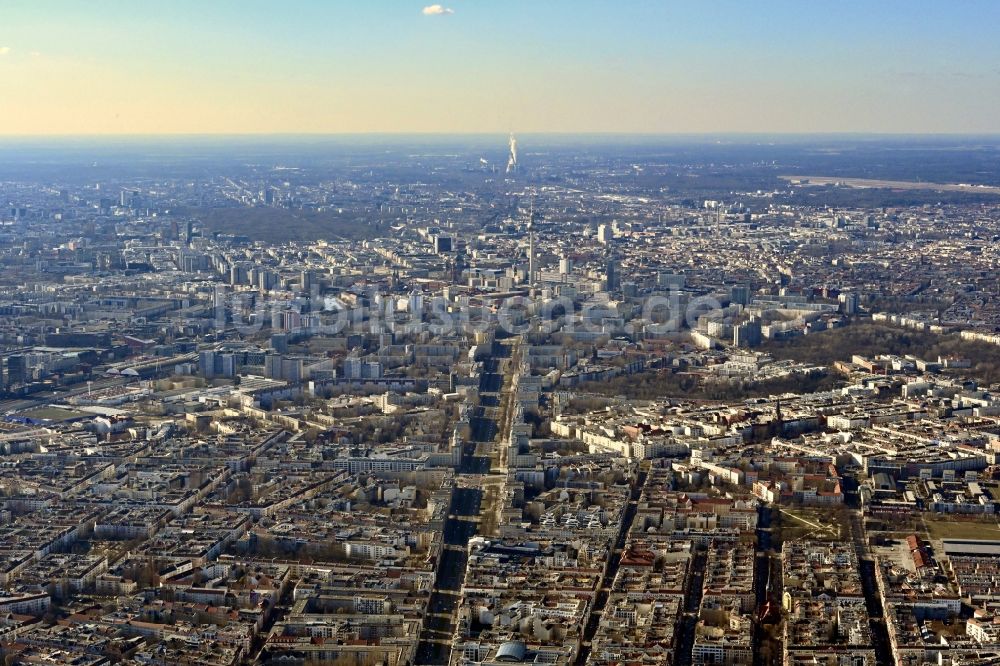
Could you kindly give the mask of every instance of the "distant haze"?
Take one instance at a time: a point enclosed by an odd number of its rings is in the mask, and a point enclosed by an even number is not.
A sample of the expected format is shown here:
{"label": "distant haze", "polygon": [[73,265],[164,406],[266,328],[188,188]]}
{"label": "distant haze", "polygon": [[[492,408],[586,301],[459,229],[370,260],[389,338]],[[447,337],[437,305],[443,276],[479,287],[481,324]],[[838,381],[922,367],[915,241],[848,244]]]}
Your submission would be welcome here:
{"label": "distant haze", "polygon": [[722,132],[1000,133],[1000,3],[991,0],[846,2],[765,1],[599,2],[586,0],[413,2],[263,1],[78,2],[6,0],[0,10],[0,135],[61,134],[539,132],[699,133]]}

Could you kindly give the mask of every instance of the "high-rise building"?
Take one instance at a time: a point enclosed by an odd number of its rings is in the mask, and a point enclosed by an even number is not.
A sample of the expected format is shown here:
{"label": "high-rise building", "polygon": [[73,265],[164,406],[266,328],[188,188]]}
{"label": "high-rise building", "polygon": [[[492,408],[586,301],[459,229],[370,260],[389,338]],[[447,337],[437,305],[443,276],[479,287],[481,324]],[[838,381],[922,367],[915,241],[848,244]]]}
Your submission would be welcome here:
{"label": "high-rise building", "polygon": [[382,377],[383,370],[381,362],[375,361],[365,361],[357,356],[353,355],[345,358],[343,366],[343,377],[349,379],[378,379]]}
{"label": "high-rise building", "polygon": [[734,335],[733,344],[737,347],[745,347],[749,348],[759,346],[762,341],[762,331],[760,321],[753,319],[749,321],[734,327]]}
{"label": "high-rise building", "polygon": [[230,284],[235,285],[244,285],[249,283],[249,273],[245,264],[235,263],[230,266],[229,272],[230,276]]}
{"label": "high-rise building", "polygon": [[598,227],[598,239],[599,243],[607,245],[613,241],[614,236],[612,227],[607,224],[600,224]]}
{"label": "high-rise building", "polygon": [[443,254],[451,252],[453,248],[452,236],[434,235],[434,249],[436,254]]}
{"label": "high-rise building", "polygon": [[216,361],[217,355],[215,351],[209,350],[205,350],[200,352],[199,353],[199,365],[203,376],[207,378],[212,378],[216,376],[217,372],[217,365]]}
{"label": "high-rise building", "polygon": [[858,313],[859,305],[859,294],[846,292],[840,294],[838,298],[841,305],[841,311],[846,315],[850,316]]}
{"label": "high-rise building", "polygon": [[268,291],[277,287],[279,282],[279,277],[277,273],[269,270],[260,270],[257,276],[257,286],[260,291]]}
{"label": "high-rise building", "polygon": [[746,306],[750,304],[751,293],[749,285],[735,285],[730,288],[730,301],[733,303]]}
{"label": "high-rise building", "polygon": [[424,307],[424,300],[423,293],[418,291],[412,291],[409,296],[408,301],[408,311],[414,315],[422,315]]}
{"label": "high-rise building", "polygon": [[314,275],[312,271],[306,270],[301,270],[299,282],[301,292],[308,293],[314,282]]}
{"label": "high-rise building", "polygon": [[659,272],[657,275],[657,287],[670,290],[683,290],[686,284],[686,279],[684,275],[680,274],[675,274],[663,272]]}
{"label": "high-rise building", "polygon": [[307,378],[304,363],[301,358],[288,358],[280,354],[266,354],[264,365],[265,377],[269,378],[283,380],[295,383],[302,381]]}
{"label": "high-rise building", "polygon": [[535,248],[535,234],[533,226],[533,222],[529,221],[528,227],[529,229],[529,240],[528,261],[529,265],[528,270],[528,283],[533,286],[536,282]]}
{"label": "high-rise building", "polygon": [[27,357],[23,355],[13,355],[8,357],[7,362],[7,377],[8,385],[13,385],[26,383],[28,374]]}
{"label": "high-rise building", "polygon": [[288,353],[289,343],[289,335],[286,333],[273,333],[270,339],[272,348],[280,354]]}
{"label": "high-rise building", "polygon": [[620,270],[617,259],[613,253],[607,259],[605,271],[606,283],[606,288],[608,292],[616,292],[620,290],[621,281]]}

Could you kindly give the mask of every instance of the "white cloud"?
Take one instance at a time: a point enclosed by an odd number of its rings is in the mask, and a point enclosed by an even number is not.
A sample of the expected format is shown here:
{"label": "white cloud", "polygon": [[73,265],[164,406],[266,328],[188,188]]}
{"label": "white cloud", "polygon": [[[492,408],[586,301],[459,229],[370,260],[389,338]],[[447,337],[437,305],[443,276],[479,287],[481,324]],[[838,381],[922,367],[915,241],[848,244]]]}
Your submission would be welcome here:
{"label": "white cloud", "polygon": [[428,16],[443,15],[453,14],[455,12],[450,8],[445,7],[440,4],[432,4],[434,5],[425,6],[422,11],[423,14]]}
{"label": "white cloud", "polygon": [[29,56],[34,57],[39,57],[41,56],[41,52],[34,50],[29,52]]}
{"label": "white cloud", "polygon": [[0,56],[6,55],[10,53],[12,49],[8,46],[0,46]]}

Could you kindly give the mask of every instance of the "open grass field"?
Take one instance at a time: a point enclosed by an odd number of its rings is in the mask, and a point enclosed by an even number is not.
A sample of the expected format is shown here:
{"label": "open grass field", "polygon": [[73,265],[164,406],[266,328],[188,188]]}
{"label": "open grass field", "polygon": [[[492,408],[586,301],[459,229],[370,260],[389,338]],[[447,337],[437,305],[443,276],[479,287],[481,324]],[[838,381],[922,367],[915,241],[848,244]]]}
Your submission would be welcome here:
{"label": "open grass field", "polygon": [[1000,527],[995,519],[972,519],[953,516],[936,516],[928,515],[924,519],[930,539],[975,539],[1000,540]]}
{"label": "open grass field", "polygon": [[90,416],[94,415],[84,412],[64,409],[55,407],[41,407],[29,410],[20,414],[36,420],[60,421]]}
{"label": "open grass field", "polygon": [[781,507],[779,513],[780,517],[776,520],[772,517],[772,525],[777,523],[782,541],[787,543],[801,540],[818,541],[841,541],[848,537],[849,531],[846,514],[842,511],[813,507]]}

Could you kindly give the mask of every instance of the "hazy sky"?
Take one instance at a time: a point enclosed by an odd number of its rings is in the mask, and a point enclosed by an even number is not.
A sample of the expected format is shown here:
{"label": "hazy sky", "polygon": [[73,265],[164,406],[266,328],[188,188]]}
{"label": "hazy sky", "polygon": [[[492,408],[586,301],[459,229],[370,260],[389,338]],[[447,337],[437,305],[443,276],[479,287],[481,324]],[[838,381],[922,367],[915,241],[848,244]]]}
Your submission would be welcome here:
{"label": "hazy sky", "polygon": [[441,5],[405,0],[138,0],[0,0],[0,134],[342,132],[965,132],[1000,133],[1000,0],[730,1],[452,0]]}

